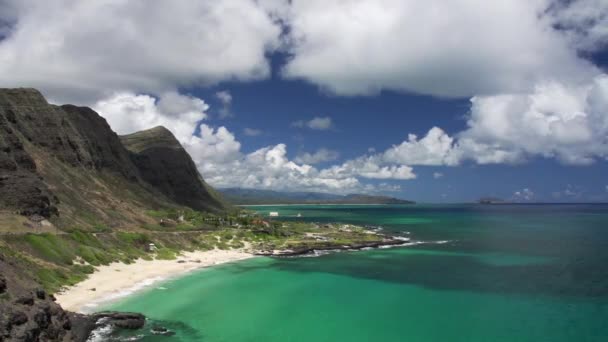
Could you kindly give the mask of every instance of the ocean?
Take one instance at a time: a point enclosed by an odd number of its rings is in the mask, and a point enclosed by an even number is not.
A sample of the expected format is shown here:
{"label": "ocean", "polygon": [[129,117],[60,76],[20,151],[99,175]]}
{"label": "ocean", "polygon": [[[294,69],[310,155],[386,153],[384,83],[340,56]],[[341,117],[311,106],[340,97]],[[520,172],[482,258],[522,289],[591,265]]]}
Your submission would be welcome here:
{"label": "ocean", "polygon": [[[143,341],[292,341],[410,341],[414,342],[475,341],[608,341],[608,205],[598,204],[523,205],[417,205],[356,206],[345,205],[259,206],[248,208],[264,213],[278,211],[282,219],[321,222],[341,222],[382,227],[387,232],[409,232],[412,239],[422,244],[406,247],[330,254],[316,257],[274,259],[262,257],[202,270],[159,284],[109,305],[107,309],[143,312],[149,319],[146,328],[136,332],[121,332],[116,340],[137,339]],[[149,330],[156,326],[162,326],[174,332],[173,336],[154,335]]]}

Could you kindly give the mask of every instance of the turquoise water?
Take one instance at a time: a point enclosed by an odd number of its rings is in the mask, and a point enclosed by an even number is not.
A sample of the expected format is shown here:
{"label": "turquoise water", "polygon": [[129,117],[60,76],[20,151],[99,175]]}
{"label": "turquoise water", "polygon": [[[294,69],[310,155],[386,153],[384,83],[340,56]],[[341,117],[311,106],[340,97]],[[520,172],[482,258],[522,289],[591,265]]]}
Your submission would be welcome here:
{"label": "turquoise water", "polygon": [[[321,222],[338,221],[381,226],[388,231],[408,231],[414,239],[426,241],[449,240],[446,244],[424,244],[412,247],[332,254],[320,257],[282,259],[258,258],[200,271],[132,296],[112,305],[112,309],[143,312],[150,318],[148,326],[140,332],[123,333],[123,337],[137,335],[144,341],[508,341],[608,341],[608,205],[510,205],[492,206],[470,205],[416,205],[411,206],[321,206],[255,207],[260,212],[278,211],[284,220],[301,212],[301,220]],[[171,337],[152,335],[148,330],[155,325],[161,325],[177,332]]]}

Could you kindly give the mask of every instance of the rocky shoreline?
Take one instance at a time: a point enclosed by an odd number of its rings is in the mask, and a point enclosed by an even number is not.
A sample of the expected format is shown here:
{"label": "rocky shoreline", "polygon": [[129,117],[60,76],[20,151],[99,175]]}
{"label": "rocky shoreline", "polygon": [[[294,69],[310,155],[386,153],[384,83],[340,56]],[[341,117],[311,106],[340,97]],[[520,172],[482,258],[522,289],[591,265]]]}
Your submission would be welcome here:
{"label": "rocky shoreline", "polygon": [[40,288],[30,280],[26,278],[15,264],[0,254],[0,341],[21,341],[25,342],[46,341],[69,341],[86,342],[93,331],[101,326],[111,326],[123,329],[138,329],[144,326],[145,318],[142,314],[132,313],[104,312],[88,315],[73,313],[65,310],[56,302],[56,298]]}
{"label": "rocky shoreline", "polygon": [[73,341],[81,342],[85,342],[89,340],[93,332],[101,328],[109,327],[123,329],[140,329],[145,325],[146,319],[144,315],[138,313],[120,312],[102,312],[88,315],[76,313],[70,313],[69,318],[72,323],[72,335]]}
{"label": "rocky shoreline", "polygon": [[390,237],[381,241],[363,242],[344,245],[340,244],[317,245],[305,246],[298,248],[282,250],[259,251],[253,255],[275,257],[288,257],[313,255],[320,251],[353,251],[371,248],[393,247],[406,244],[410,242],[410,238]]}

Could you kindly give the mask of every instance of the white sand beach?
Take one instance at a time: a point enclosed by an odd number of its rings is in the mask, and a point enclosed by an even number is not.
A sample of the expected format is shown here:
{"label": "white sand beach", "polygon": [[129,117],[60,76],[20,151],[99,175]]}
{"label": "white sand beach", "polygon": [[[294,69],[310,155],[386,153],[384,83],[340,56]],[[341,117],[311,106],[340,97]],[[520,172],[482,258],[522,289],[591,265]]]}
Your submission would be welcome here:
{"label": "white sand beach", "polygon": [[252,254],[239,250],[220,250],[216,249],[208,251],[185,252],[175,260],[145,260],[139,259],[132,264],[116,263],[97,267],[95,272],[85,280],[56,294],[57,302],[66,310],[84,313],[94,311],[99,304],[120,298],[164,280],[198,269],[254,257]]}

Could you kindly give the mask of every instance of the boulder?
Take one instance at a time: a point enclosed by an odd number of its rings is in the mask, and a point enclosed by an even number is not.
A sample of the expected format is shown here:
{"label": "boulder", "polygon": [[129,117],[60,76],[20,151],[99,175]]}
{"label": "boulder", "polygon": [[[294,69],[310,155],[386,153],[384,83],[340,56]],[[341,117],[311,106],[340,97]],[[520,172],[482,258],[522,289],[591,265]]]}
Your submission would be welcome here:
{"label": "boulder", "polygon": [[33,321],[37,324],[39,328],[46,329],[49,325],[51,318],[50,314],[49,313],[42,310],[34,314]]}
{"label": "boulder", "polygon": [[24,324],[29,320],[27,316],[24,312],[20,311],[15,311],[10,314],[9,322],[9,326],[18,326]]}
{"label": "boulder", "polygon": [[152,334],[157,335],[168,336],[172,336],[176,333],[164,327],[160,326],[155,326],[150,329]]}
{"label": "boulder", "polygon": [[31,306],[34,304],[34,297],[28,294],[20,297],[15,300],[15,303],[18,304],[24,305]]}
{"label": "boulder", "polygon": [[39,288],[35,290],[36,297],[41,300],[44,300],[46,297],[46,293],[43,289]]}

